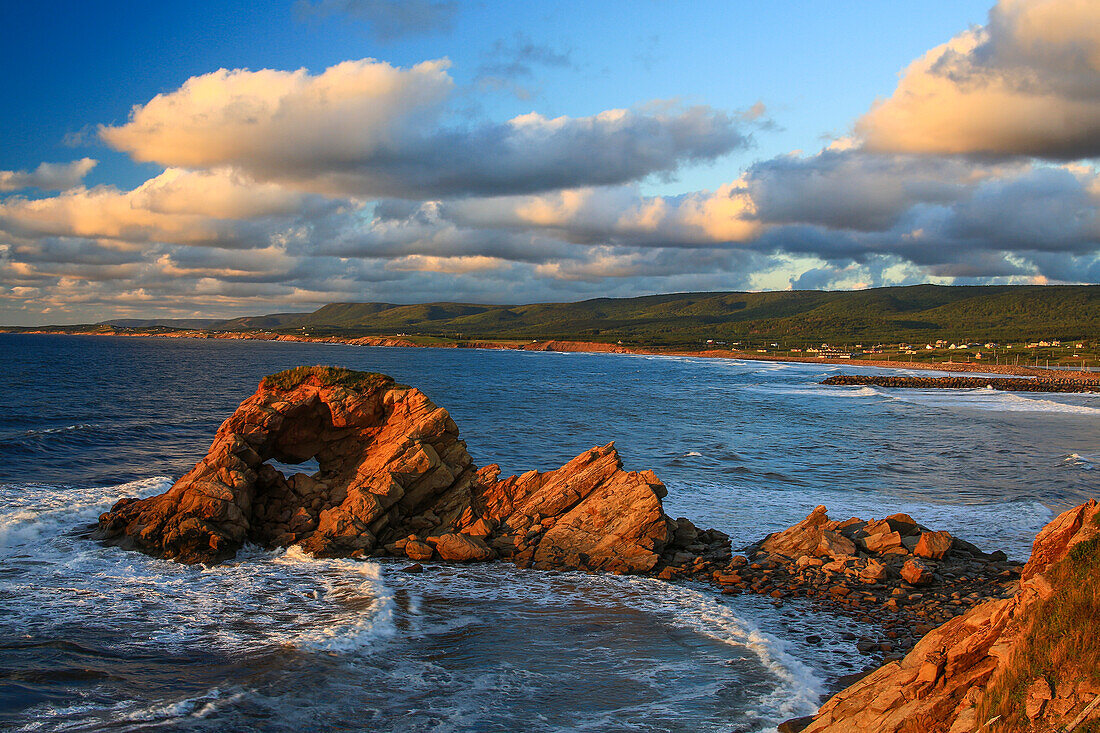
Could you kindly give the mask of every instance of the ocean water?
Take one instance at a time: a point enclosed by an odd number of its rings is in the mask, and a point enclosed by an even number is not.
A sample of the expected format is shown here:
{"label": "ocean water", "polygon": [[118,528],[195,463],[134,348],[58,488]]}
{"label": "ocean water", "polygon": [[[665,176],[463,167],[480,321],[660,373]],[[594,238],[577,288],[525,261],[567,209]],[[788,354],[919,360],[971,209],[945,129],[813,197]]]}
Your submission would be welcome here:
{"label": "ocean water", "polygon": [[420,388],[452,413],[477,464],[499,462],[506,473],[554,468],[593,445],[615,440],[629,469],[653,468],[669,487],[668,512],[729,533],[741,545],[797,521],[822,502],[836,518],[908,512],[919,521],[1023,560],[1035,532],[1059,510],[1100,493],[1100,396],[894,390],[818,386],[819,379],[839,371],[883,371],[856,367],[613,355],[350,347],[341,345],[14,335],[0,336],[0,729],[35,731],[155,730],[294,731],[361,728],[384,731],[758,731],[814,709],[829,680],[861,668],[864,662],[842,635],[861,626],[795,602],[776,607],[765,597],[725,597],[702,585],[485,566],[436,566],[419,575],[401,573],[402,563],[312,559],[295,550],[271,552],[248,547],[231,563],[208,569],[177,565],[83,540],[79,532],[121,496],[159,494],[203,455],[217,427],[267,373],[302,364],[330,364],[384,372]]}

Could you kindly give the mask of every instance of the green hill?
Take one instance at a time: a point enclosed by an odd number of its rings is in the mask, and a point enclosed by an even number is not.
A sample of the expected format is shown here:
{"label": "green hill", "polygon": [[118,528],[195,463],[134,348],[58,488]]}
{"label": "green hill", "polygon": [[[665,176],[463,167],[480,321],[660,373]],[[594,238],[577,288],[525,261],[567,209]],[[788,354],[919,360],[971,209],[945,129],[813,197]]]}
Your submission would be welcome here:
{"label": "green hill", "polygon": [[315,334],[374,335],[412,334],[473,339],[574,339],[669,345],[695,344],[710,339],[727,341],[774,340],[793,346],[818,343],[923,341],[933,339],[988,341],[1018,341],[1044,339],[1093,340],[1100,334],[1100,286],[947,286],[923,285],[854,291],[794,291],[747,293],[682,293],[618,299],[603,298],[572,303],[551,303],[511,306],[440,302],[410,305],[382,303],[333,303],[307,314],[282,314],[226,320],[210,327],[219,330],[272,330]]}

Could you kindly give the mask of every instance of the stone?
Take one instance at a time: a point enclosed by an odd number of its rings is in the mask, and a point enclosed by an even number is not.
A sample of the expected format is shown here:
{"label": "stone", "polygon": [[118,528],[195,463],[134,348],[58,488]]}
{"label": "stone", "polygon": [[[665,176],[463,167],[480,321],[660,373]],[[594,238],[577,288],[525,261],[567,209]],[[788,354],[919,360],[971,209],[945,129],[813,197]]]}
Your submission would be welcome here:
{"label": "stone", "polygon": [[816,507],[803,521],[783,531],[769,535],[761,543],[760,548],[767,552],[782,555],[789,558],[796,559],[804,555],[814,555],[821,542],[823,529],[831,524],[827,514],[827,509],[824,505]]}
{"label": "stone", "polygon": [[821,538],[815,550],[815,555],[833,557],[856,555],[856,546],[852,541],[836,531],[823,529],[821,533]]}
{"label": "stone", "polygon": [[892,531],[898,532],[901,536],[915,536],[920,534],[921,530],[920,525],[909,515],[902,513],[887,516],[883,521],[889,525]]}
{"label": "stone", "polygon": [[434,539],[435,550],[443,560],[457,562],[476,562],[489,560],[495,557],[494,551],[490,548],[479,538],[459,533],[448,533],[438,537],[429,539]]}
{"label": "stone", "polygon": [[861,539],[860,542],[865,550],[871,553],[881,554],[895,549],[902,548],[902,537],[898,532],[892,531],[886,531],[869,535]]}
{"label": "stone", "polygon": [[952,536],[947,531],[926,531],[921,533],[920,537],[913,551],[916,556],[934,560],[940,560],[950,551],[952,544]]}
{"label": "stone", "polygon": [[1025,711],[1028,718],[1034,720],[1042,715],[1045,704],[1053,697],[1049,682],[1043,677],[1039,677],[1032,682],[1027,689],[1025,705]]}
{"label": "stone", "polygon": [[812,722],[814,716],[806,716],[798,718],[792,719],[780,723],[777,728],[777,733],[800,733],[805,730],[808,725]]}
{"label": "stone", "polygon": [[888,577],[889,573],[886,565],[872,558],[867,561],[867,565],[859,572],[859,577],[863,582],[871,584],[884,582]]}
{"label": "stone", "polygon": [[410,540],[405,543],[403,550],[408,558],[414,560],[428,560],[432,558],[435,549],[428,543],[418,540]]}
{"label": "stone", "polygon": [[934,578],[932,571],[925,563],[917,559],[910,559],[903,564],[900,572],[903,579],[908,583],[915,586],[930,584]]}

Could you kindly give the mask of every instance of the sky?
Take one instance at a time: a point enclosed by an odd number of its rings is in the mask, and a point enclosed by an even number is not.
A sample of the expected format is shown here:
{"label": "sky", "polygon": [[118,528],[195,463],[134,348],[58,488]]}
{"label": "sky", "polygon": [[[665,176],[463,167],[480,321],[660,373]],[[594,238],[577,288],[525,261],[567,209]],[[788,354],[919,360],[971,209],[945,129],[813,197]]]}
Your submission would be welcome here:
{"label": "sky", "polygon": [[310,310],[333,301],[526,303],[703,290],[858,289],[892,284],[1100,283],[1100,4],[1092,0],[897,0],[810,0],[769,3],[656,0],[529,2],[438,0],[70,2],[0,4],[3,115],[0,119],[0,324],[84,323],[120,317],[209,317]]}

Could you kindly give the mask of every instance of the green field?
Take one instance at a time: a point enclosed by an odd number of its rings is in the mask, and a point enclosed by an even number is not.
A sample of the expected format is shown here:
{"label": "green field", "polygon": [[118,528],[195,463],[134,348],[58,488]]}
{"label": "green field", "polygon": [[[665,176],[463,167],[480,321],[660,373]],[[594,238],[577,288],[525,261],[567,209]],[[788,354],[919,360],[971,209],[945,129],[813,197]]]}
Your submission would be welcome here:
{"label": "green field", "polygon": [[689,346],[712,340],[802,346],[829,343],[924,341],[939,339],[958,341],[1092,340],[1100,336],[1100,286],[991,286],[955,287],[926,285],[854,291],[801,291],[742,293],[692,293],[512,306],[445,303],[402,305],[379,303],[334,303],[307,314],[282,314],[230,320],[209,326],[215,329],[370,335],[419,334],[458,339],[567,339],[604,341],[657,346]]}
{"label": "green field", "polygon": [[[775,351],[827,344],[838,346],[909,343],[920,346],[933,341],[1019,343],[1038,341],[1086,342],[1090,351],[1100,336],[1100,286],[947,286],[923,285],[852,291],[815,291],[684,293],[619,299],[603,298],[573,303],[548,303],[524,305],[487,305],[444,302],[408,305],[381,303],[332,303],[310,313],[282,313],[201,323],[201,329],[224,331],[260,331],[320,336],[405,335],[418,341],[517,340],[554,339],[617,342],[632,346],[698,348],[710,341],[722,346]],[[106,322],[123,328],[169,330],[195,327],[175,320]]]}

